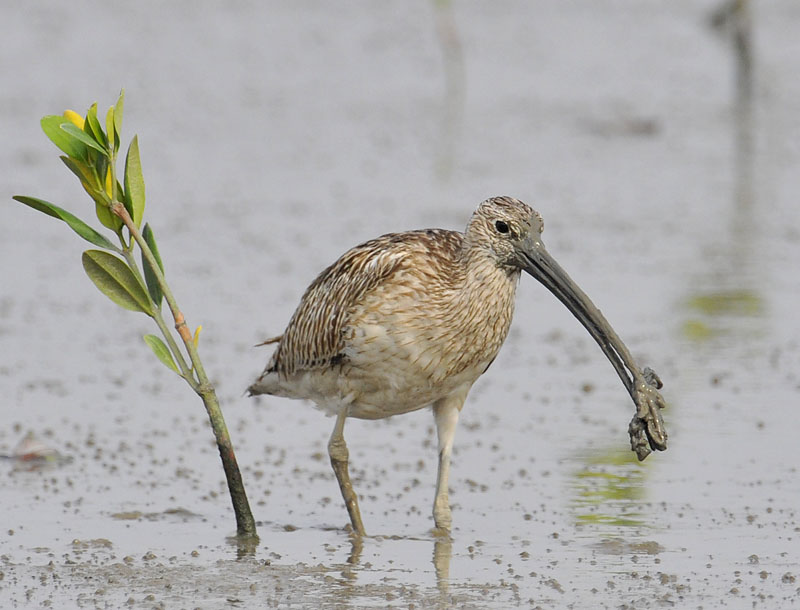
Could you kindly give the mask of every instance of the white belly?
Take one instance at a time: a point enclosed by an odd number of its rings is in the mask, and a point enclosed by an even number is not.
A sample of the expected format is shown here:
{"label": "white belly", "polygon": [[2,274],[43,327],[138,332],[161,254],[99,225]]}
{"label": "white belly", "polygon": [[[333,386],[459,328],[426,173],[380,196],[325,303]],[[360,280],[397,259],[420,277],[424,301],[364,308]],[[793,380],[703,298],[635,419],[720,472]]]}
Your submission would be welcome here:
{"label": "white belly", "polygon": [[377,359],[365,368],[347,364],[331,368],[300,372],[285,379],[280,379],[277,373],[266,374],[257,385],[260,392],[290,398],[310,400],[329,415],[335,415],[346,405],[349,409],[349,416],[362,419],[380,419],[421,409],[464,385],[470,386],[485,370],[489,362],[482,363],[432,383],[431,377],[405,361],[391,358]]}

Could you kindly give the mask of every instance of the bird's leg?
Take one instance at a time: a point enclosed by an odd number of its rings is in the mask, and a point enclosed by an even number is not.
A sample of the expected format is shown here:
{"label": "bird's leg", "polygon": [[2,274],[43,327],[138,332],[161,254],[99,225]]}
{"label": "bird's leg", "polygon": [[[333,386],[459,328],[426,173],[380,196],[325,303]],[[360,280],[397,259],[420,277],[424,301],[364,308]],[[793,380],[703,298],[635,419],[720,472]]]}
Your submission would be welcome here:
{"label": "bird's leg", "polygon": [[449,503],[448,486],[451,454],[456,427],[461,408],[466,397],[466,391],[453,393],[435,402],[433,408],[437,429],[439,454],[436,493],[433,506],[433,515],[436,528],[444,532],[450,532],[452,522],[451,511]]}
{"label": "bird's leg", "polygon": [[349,514],[354,533],[361,536],[366,534],[361,517],[356,494],[354,490],[349,476],[348,467],[349,452],[343,436],[343,430],[348,411],[348,407],[342,407],[337,416],[336,423],[328,444],[328,450],[331,464],[335,474],[346,506]]}

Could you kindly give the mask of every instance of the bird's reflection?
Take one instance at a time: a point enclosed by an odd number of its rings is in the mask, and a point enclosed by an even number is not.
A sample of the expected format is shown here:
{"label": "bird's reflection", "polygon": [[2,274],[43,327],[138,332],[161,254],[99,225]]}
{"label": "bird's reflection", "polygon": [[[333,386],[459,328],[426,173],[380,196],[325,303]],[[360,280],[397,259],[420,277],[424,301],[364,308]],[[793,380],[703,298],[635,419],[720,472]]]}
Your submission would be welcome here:
{"label": "bird's reflection", "polygon": [[[450,565],[452,557],[452,540],[447,533],[435,533],[432,559],[435,575],[437,588],[443,600],[446,600],[449,593],[450,575]],[[357,580],[358,568],[361,561],[364,547],[364,537],[354,536],[350,538],[351,549],[346,561],[347,566],[342,569],[342,576],[352,584]]]}
{"label": "bird's reflection", "polygon": [[363,550],[363,538],[360,536],[352,536],[351,539],[351,550],[346,562],[352,566],[358,565],[360,563],[361,557]]}
{"label": "bird's reflection", "polygon": [[434,541],[433,562],[436,578],[437,587],[442,595],[446,595],[449,593],[450,573],[450,566],[452,555],[452,541],[450,537],[446,535],[436,536]]}

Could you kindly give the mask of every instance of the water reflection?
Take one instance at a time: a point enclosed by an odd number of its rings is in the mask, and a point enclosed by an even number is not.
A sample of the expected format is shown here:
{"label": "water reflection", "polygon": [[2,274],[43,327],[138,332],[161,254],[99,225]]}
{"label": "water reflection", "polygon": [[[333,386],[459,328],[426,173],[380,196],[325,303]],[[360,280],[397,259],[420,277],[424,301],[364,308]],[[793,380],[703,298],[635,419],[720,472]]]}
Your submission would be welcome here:
{"label": "water reflection", "polygon": [[733,233],[735,237],[741,237],[750,225],[748,221],[754,201],[754,192],[753,188],[755,155],[754,138],[755,129],[754,120],[754,83],[753,24],[749,0],[726,0],[710,17],[711,26],[723,39],[732,51],[736,85],[733,98],[734,162],[734,202]]}
{"label": "water reflection", "polygon": [[363,541],[362,537],[358,536],[352,536],[351,539],[351,550],[346,561],[351,565],[356,565],[360,562],[363,551]]}
{"label": "water reflection", "polygon": [[690,314],[684,324],[684,335],[692,341],[702,342],[715,338],[759,332],[759,325],[746,323],[761,317],[765,310],[763,298],[755,285],[758,277],[756,248],[753,243],[755,218],[755,159],[754,80],[753,29],[750,2],[746,0],[727,0],[710,16],[710,24],[730,47],[733,58],[736,85],[733,98],[733,189],[730,213],[729,230],[723,243],[704,247],[706,251],[698,258],[707,264],[693,280],[695,285],[686,301]]}
{"label": "water reflection", "polygon": [[260,538],[256,535],[241,535],[237,534],[226,538],[226,541],[232,546],[236,546],[236,556],[237,560],[247,559],[255,557],[256,551],[260,543]]}
{"label": "water reflection", "polygon": [[642,527],[650,524],[636,508],[645,495],[646,467],[637,461],[629,450],[610,449],[604,452],[585,455],[581,467],[573,473],[574,498],[571,505],[577,525],[599,525],[617,527]]}
{"label": "water reflection", "polygon": [[[754,137],[755,133],[753,100],[754,68],[752,37],[752,19],[749,0],[737,0],[734,14],[733,43],[735,58],[736,81],[737,85],[734,103],[736,149],[735,154],[735,171],[736,187],[735,196],[736,208],[743,208],[734,219],[747,220],[747,211],[752,208],[755,196],[753,191],[755,156]],[[734,227],[734,233],[739,234],[743,233],[750,227],[749,222]]]}
{"label": "water reflection", "polygon": [[[340,558],[327,563],[301,563],[295,566],[299,574],[324,574],[324,583],[319,588],[318,595],[324,607],[349,608],[395,606],[391,601],[404,599],[413,603],[401,603],[401,607],[448,609],[458,607],[465,598],[463,583],[451,579],[450,570],[453,553],[453,540],[448,534],[441,534],[434,531],[432,536],[413,537],[394,535],[341,538],[336,542],[325,542],[323,548],[324,552]],[[426,555],[432,562],[426,570]]]}
{"label": "water reflection", "polygon": [[57,468],[73,462],[72,456],[64,455],[48,442],[44,441],[32,431],[28,431],[9,454],[0,454],[0,461],[7,461],[12,464],[15,471],[34,471]]}
{"label": "water reflection", "polygon": [[[453,541],[448,534],[434,533],[433,540],[433,551],[432,560],[434,573],[436,577],[436,587],[442,595],[448,595],[450,587],[450,564],[453,554]],[[344,580],[338,584],[348,583],[354,585],[356,581],[360,570],[372,568],[369,563],[361,564],[364,551],[364,543],[365,539],[359,536],[350,536],[350,551],[344,563],[336,566]],[[391,536],[386,540],[411,540],[421,543],[428,543],[427,539],[409,538],[401,536]],[[385,539],[380,536],[371,540],[377,542]],[[369,536],[365,540],[370,541]]]}
{"label": "water reflection", "polygon": [[434,543],[433,558],[433,562],[436,578],[437,588],[442,595],[446,595],[449,593],[450,575],[450,566],[452,555],[452,540],[447,536],[436,536]]}
{"label": "water reflection", "polygon": [[357,599],[364,594],[364,586],[358,583],[359,571],[366,568],[360,564],[364,547],[364,541],[362,537],[356,536],[350,536],[350,551],[344,563],[336,563],[329,567],[338,572],[340,577],[331,580],[331,586],[326,588],[326,592],[332,596],[335,601],[335,607],[353,607]]}

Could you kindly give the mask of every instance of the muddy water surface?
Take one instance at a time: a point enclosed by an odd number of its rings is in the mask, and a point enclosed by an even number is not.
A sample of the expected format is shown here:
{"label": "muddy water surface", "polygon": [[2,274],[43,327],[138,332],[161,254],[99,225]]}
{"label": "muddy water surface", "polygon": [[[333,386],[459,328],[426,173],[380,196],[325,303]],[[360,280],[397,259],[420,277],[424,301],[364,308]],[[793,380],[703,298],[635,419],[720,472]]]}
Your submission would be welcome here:
{"label": "muddy water surface", "polygon": [[[440,607],[491,608],[791,607],[800,602],[797,429],[800,424],[800,331],[796,319],[800,241],[798,210],[800,13],[789,0],[754,5],[752,93],[737,98],[735,55],[729,34],[708,25],[712,2],[508,2],[502,11],[475,3],[237,3],[218,8],[196,3],[144,3],[118,8],[98,2],[23,4],[4,12],[0,58],[1,175],[0,308],[0,453],[10,455],[28,433],[56,452],[44,463],[0,461],[0,606],[11,608]],[[269,356],[251,345],[282,330],[303,290],[316,273],[351,245],[388,231],[433,226],[462,229],[478,201],[495,194],[517,195],[543,212],[547,247],[601,308],[642,364],[651,365],[665,382],[670,449],[639,464],[626,447],[632,405],[612,369],[582,327],[542,287],[523,277],[513,330],[500,356],[469,397],[458,429],[451,480],[454,528],[451,541],[430,534],[436,458],[435,435],[428,410],[381,422],[348,422],[352,472],[369,538],[355,545],[343,529],[348,520],[324,451],[333,422],[308,405],[277,399],[249,400],[241,393]],[[37,128],[40,115],[112,101],[126,86],[126,134],[140,134],[149,208],[169,278],[191,325],[203,324],[201,352],[220,393],[261,536],[258,546],[239,545],[217,454],[200,402],[150,355],[140,336],[153,330],[145,317],[116,309],[85,280],[78,260],[83,244],[62,225],[8,200],[16,193],[42,196],[89,219],[91,206]]]}

